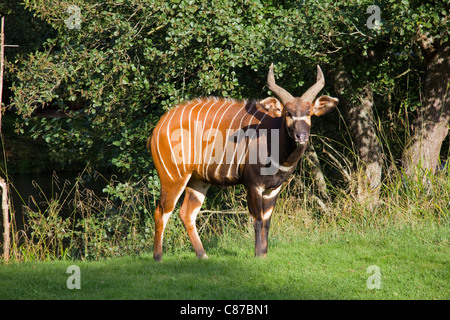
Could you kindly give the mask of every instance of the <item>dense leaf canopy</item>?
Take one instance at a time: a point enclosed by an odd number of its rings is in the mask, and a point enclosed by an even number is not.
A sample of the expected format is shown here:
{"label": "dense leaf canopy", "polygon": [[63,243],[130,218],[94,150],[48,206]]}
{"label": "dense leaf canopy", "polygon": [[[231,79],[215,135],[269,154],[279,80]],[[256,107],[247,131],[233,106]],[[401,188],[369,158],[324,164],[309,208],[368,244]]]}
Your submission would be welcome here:
{"label": "dense leaf canopy", "polygon": [[[446,1],[430,2],[383,0],[371,11],[372,1],[268,1],[255,0],[237,1],[229,0],[213,1],[112,0],[96,1],[24,0],[22,5],[7,3],[0,5],[0,11],[7,15],[7,25],[23,24],[35,37],[34,47],[17,54],[15,61],[10,60],[10,70],[14,70],[12,107],[21,117],[18,129],[43,139],[50,147],[52,158],[69,166],[78,160],[120,168],[123,172],[134,173],[148,172],[152,166],[144,144],[162,114],[177,103],[200,96],[220,96],[238,98],[264,98],[269,94],[265,82],[268,66],[274,61],[277,81],[293,94],[298,95],[314,81],[315,64],[321,64],[327,77],[338,63],[343,63],[352,79],[353,90],[346,95],[356,101],[363,87],[369,85],[374,91],[376,112],[384,122],[392,122],[392,115],[408,113],[420,106],[421,79],[426,69],[426,63],[417,43],[418,34],[433,36],[441,43],[448,42],[449,6]],[[36,17],[19,22],[9,19],[25,9]],[[33,117],[44,110],[58,110],[57,117]],[[79,7],[78,27],[74,27],[75,11],[68,11],[70,4]],[[332,87],[328,81],[326,89],[332,96]]]}

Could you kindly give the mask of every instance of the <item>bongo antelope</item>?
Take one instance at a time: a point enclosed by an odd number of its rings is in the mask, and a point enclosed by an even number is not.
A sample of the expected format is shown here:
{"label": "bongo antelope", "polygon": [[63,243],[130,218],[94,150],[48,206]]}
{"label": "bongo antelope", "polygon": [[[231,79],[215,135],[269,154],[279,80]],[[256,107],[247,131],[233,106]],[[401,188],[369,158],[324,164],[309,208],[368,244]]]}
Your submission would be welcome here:
{"label": "bongo antelope", "polygon": [[269,70],[267,81],[268,87],[278,98],[268,98],[261,101],[239,101],[227,99],[211,98],[198,99],[184,103],[167,112],[159,121],[147,143],[147,147],[150,151],[161,182],[161,197],[155,212],[154,259],[159,262],[162,258],[163,232],[170,216],[181,194],[185,191],[185,197],[179,213],[196,254],[200,258],[208,258],[196,229],[195,220],[210,185],[226,186],[243,184],[247,192],[248,209],[253,221],[255,232],[255,256],[267,256],[269,226],[274,206],[283,183],[295,169],[306,148],[309,137],[312,115],[320,116],[332,110],[338,103],[338,99],[327,96],[315,97],[324,86],[324,75],[317,65],[317,82],[300,97],[295,97],[276,84],[272,64]]}

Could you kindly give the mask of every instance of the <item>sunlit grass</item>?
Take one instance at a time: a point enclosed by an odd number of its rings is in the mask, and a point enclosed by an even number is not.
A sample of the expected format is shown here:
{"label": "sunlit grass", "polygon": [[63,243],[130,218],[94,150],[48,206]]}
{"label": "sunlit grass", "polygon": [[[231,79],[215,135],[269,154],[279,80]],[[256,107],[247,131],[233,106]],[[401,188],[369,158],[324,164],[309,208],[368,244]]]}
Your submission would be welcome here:
{"label": "sunlit grass", "polygon": [[[381,232],[371,231],[363,233],[334,233],[318,231],[312,232],[291,233],[285,239],[277,236],[271,238],[268,259],[253,258],[253,238],[241,234],[227,235],[212,241],[205,241],[205,247],[210,258],[206,261],[198,260],[190,249],[165,253],[162,264],[154,262],[150,253],[95,261],[66,261],[13,263],[0,265],[0,299],[295,299],[449,299],[450,268],[449,227],[430,226],[414,229],[387,229]],[[81,268],[81,289],[68,290],[66,283],[69,276],[66,272],[68,266],[75,264]],[[378,266],[381,273],[381,289],[368,289],[367,280],[372,274],[367,272],[367,268],[372,265]]]}

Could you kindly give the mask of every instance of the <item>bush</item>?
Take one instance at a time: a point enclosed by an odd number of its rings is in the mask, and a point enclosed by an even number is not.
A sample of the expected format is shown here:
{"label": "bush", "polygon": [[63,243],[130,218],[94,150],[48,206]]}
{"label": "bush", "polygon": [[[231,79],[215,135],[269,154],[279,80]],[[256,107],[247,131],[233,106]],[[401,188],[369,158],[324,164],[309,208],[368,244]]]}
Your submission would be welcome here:
{"label": "bush", "polygon": [[34,208],[26,207],[25,216],[27,221],[25,231],[19,233],[21,239],[17,240],[18,259],[32,260],[68,258],[73,259],[96,259],[140,252],[149,250],[153,241],[153,224],[152,211],[155,206],[155,198],[158,192],[154,187],[153,180],[146,178],[137,182],[120,183],[112,179],[105,189],[107,196],[103,197],[98,196],[91,190],[83,186],[83,181],[80,177],[70,189],[70,184],[65,182],[63,188],[56,194],[50,196],[44,195],[45,202],[39,203],[33,199]]}

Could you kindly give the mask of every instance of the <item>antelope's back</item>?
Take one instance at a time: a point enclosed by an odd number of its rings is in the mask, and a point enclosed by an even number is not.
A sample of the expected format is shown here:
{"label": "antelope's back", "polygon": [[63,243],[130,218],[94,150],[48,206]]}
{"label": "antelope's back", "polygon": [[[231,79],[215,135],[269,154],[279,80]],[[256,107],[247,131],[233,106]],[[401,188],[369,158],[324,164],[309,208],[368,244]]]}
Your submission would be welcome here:
{"label": "antelope's back", "polygon": [[161,180],[168,179],[174,182],[184,180],[186,176],[193,174],[203,180],[211,183],[224,185],[238,183],[240,169],[248,157],[247,146],[240,133],[244,132],[250,128],[258,128],[267,116],[269,112],[254,101],[239,101],[226,99],[206,98],[187,102],[168,111],[160,120],[154,130],[147,145],[150,150],[157,170]]}

